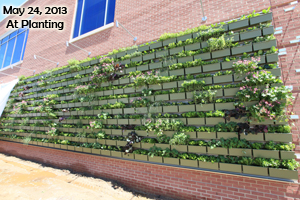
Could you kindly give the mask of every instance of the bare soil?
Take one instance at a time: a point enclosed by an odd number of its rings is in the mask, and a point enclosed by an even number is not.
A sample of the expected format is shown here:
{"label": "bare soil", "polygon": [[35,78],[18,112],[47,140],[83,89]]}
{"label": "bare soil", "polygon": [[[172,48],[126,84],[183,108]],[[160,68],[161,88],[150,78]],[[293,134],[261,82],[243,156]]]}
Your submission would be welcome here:
{"label": "bare soil", "polygon": [[142,194],[117,184],[117,183],[96,178],[83,176],[79,174],[73,174],[67,170],[57,169],[50,167],[46,167],[40,164],[24,160],[11,156],[0,154],[0,200],[93,200],[97,199],[104,200],[148,200],[152,199],[161,200],[170,200],[170,198],[160,198],[162,197],[146,194]]}

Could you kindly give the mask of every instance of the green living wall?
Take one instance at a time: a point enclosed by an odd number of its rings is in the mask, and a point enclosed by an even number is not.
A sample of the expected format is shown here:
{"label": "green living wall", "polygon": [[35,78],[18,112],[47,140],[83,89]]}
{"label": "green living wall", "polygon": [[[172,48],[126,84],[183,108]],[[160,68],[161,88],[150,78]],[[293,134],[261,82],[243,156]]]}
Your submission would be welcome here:
{"label": "green living wall", "polygon": [[99,155],[180,166],[267,177],[298,180],[297,163],[294,158],[291,129],[288,123],[286,108],[292,98],[290,91],[284,87],[280,79],[281,69],[277,67],[278,56],[276,46],[276,38],[272,35],[275,28],[271,25],[272,15],[268,9],[259,14],[253,13],[236,20],[209,26],[202,26],[179,33],[167,33],[162,35],[158,41],[115,50],[107,55],[79,62],[75,60],[69,61],[69,65],[27,78],[23,77],[12,93],[1,120],[0,139],[10,141]]}

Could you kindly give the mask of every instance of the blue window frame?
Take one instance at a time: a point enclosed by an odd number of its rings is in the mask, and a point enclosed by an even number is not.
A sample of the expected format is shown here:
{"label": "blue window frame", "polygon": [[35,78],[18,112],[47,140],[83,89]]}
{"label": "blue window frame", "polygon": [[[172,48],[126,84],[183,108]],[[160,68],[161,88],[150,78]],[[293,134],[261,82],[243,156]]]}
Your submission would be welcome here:
{"label": "blue window frame", "polygon": [[77,8],[74,27],[73,38],[75,38],[91,31],[97,29],[110,23],[114,22],[116,0],[77,0]]}
{"label": "blue window frame", "polygon": [[2,69],[10,66],[23,60],[25,50],[28,36],[29,30],[28,28],[24,28],[15,31],[4,37],[5,38],[0,39],[0,69]]}

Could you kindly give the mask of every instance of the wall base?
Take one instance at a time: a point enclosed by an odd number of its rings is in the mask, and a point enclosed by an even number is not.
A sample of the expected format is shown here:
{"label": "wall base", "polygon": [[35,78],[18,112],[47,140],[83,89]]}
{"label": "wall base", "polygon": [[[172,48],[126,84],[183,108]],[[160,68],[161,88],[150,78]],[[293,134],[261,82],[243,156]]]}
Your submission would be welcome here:
{"label": "wall base", "polygon": [[192,170],[152,164],[117,159],[66,151],[27,145],[19,144],[11,142],[0,141],[0,152],[5,153],[22,158],[47,164],[61,168],[69,169],[76,172],[86,173],[96,177],[105,178],[117,181],[129,187],[139,191],[171,197],[177,199],[223,199],[291,199],[300,198],[300,188],[298,183],[289,183],[271,180],[264,180],[253,178],[242,177],[231,175],[226,175],[217,173]]}

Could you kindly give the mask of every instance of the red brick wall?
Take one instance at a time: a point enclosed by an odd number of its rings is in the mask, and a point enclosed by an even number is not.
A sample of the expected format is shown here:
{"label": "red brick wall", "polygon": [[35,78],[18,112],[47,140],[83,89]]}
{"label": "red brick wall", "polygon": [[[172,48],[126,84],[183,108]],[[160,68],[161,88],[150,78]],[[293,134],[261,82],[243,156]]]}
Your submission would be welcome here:
{"label": "red brick wall", "polygon": [[268,200],[273,199],[293,199],[300,198],[299,184],[274,181],[229,175],[225,175],[218,173],[206,172],[198,170],[193,170],[136,162],[91,155],[40,147],[23,145],[15,143],[0,141],[0,152],[14,155],[22,158],[49,164],[61,168],[71,169],[77,172],[82,172],[90,174],[94,176],[115,180],[129,187],[146,192],[171,197],[177,199],[192,200],[207,199],[215,200],[220,199],[224,200],[231,199],[243,199],[247,200],[252,199]]}

